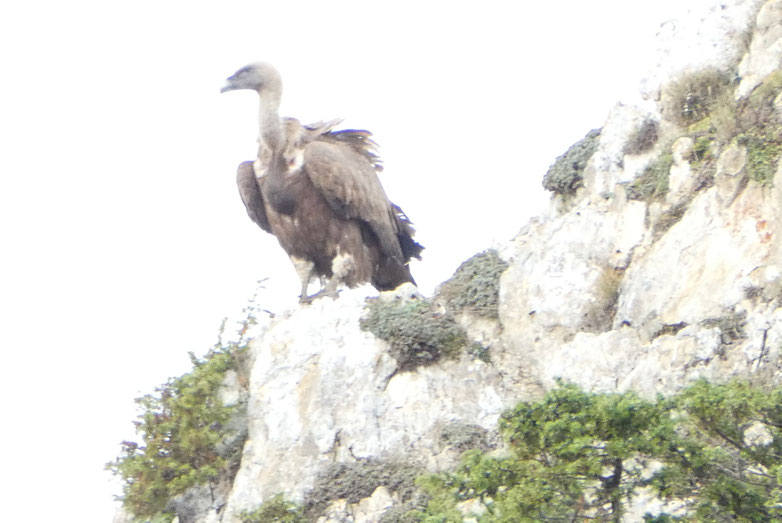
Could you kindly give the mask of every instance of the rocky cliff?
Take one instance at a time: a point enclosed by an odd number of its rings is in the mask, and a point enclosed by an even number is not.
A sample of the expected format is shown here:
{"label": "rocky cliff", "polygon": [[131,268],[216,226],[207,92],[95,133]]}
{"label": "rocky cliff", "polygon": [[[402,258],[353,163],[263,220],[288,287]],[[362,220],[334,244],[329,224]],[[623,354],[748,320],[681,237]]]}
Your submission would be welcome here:
{"label": "rocky cliff", "polygon": [[[390,521],[416,499],[409,479],[421,472],[454,468],[464,448],[497,449],[497,422],[500,414],[520,401],[539,398],[561,378],[594,393],[634,391],[647,398],[674,393],[700,377],[719,382],[738,376],[775,384],[779,382],[782,337],[782,184],[776,183],[782,147],[782,0],[703,2],[685,18],[665,24],[660,30],[658,60],[643,82],[638,98],[617,104],[602,129],[593,131],[555,162],[543,182],[553,194],[547,212],[531,220],[501,253],[503,270],[485,254],[468,264],[430,301],[406,287],[368,304],[365,289],[343,292],[338,300],[322,299],[265,322],[249,348],[246,380],[230,373],[222,392],[225,402],[246,404],[246,413],[233,421],[246,427],[246,439],[232,480],[191,489],[168,504],[182,522],[237,522],[278,494],[305,507],[316,521]],[[425,322],[410,334],[393,311],[414,312]],[[497,300],[491,296],[492,270],[499,276]],[[447,350],[448,342],[468,349]]]}

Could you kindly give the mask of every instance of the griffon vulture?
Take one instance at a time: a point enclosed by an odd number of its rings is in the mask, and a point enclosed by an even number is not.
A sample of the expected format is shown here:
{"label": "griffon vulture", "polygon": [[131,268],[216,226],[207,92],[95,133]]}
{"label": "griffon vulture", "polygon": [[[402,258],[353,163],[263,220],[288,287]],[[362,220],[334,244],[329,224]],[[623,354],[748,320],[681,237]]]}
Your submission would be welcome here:
{"label": "griffon vulture", "polygon": [[[244,67],[228,78],[221,92],[244,89],[256,91],[260,99],[260,124],[259,147],[256,161],[239,164],[237,179],[240,195],[251,219],[264,230],[275,236],[292,261],[301,280],[300,302],[307,302],[321,294],[336,297],[339,284],[353,287],[369,281],[377,290],[391,290],[405,282],[415,283],[408,266],[410,258],[419,258],[423,247],[413,240],[414,229],[404,212],[388,199],[376,174],[382,169],[369,132],[356,130],[333,131],[339,120],[305,126],[291,118],[281,119],[278,114],[282,85],[279,73],[269,64],[259,63]],[[322,290],[314,296],[308,296],[308,286],[314,276],[327,280]]]}

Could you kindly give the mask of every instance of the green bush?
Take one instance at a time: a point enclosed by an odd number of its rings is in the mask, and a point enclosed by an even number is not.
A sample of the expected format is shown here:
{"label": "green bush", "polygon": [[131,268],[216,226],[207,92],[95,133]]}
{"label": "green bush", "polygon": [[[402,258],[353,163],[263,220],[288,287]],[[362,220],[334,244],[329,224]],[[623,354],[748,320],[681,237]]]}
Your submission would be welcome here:
{"label": "green bush", "polygon": [[543,179],[543,185],[545,189],[562,195],[573,195],[583,184],[583,173],[589,160],[595,152],[599,144],[600,130],[596,129],[590,131],[583,139],[573,145],[562,155],[558,157],[549,169]]}
{"label": "green bush", "polygon": [[637,129],[633,132],[624,146],[623,153],[627,155],[637,155],[648,151],[654,146],[658,139],[659,123],[651,118],[646,118]]}
{"label": "green bush", "polygon": [[[677,501],[690,510],[686,520],[709,521],[769,521],[782,519],[782,389],[763,390],[738,381],[717,386],[701,380],[670,399],[647,402],[632,394],[590,394],[568,384],[551,391],[539,402],[522,402],[500,418],[500,430],[511,451],[506,456],[494,456],[478,451],[468,451],[456,472],[422,476],[417,482],[431,498],[427,507],[416,514],[419,522],[461,521],[463,517],[456,505],[467,500],[480,500],[486,511],[476,519],[481,522],[621,520],[624,504],[637,488],[649,486],[668,501]],[[668,514],[647,515],[647,521],[673,521],[678,519]],[[749,441],[749,428],[763,433],[760,443]],[[645,470],[643,463],[656,463],[660,466]]]}
{"label": "green bush", "polygon": [[449,314],[440,311],[430,302],[424,299],[405,301],[396,300],[388,301],[374,299],[368,301],[369,314],[360,323],[361,329],[370,332],[389,343],[392,356],[396,359],[398,371],[410,370],[422,365],[432,364],[443,357],[456,358],[469,343],[464,331]]}
{"label": "green bush", "polygon": [[497,251],[493,249],[489,249],[474,256],[462,263],[451,278],[442,284],[438,292],[441,297],[445,299],[448,307],[457,313],[464,312],[470,312],[487,318],[498,319],[499,291],[500,277],[507,267],[507,263],[501,259]]}
{"label": "green bush", "polygon": [[128,441],[122,442],[122,455],[106,467],[123,480],[122,502],[125,509],[139,517],[151,517],[165,512],[169,500],[191,487],[213,481],[231,465],[231,456],[218,451],[219,444],[234,435],[226,426],[237,408],[224,406],[218,398],[218,391],[228,370],[235,368],[236,348],[210,351],[205,358],[199,359],[191,354],[194,369],[189,373],[169,381],[154,392],[135,400],[142,410],[135,424],[143,443]]}
{"label": "green bush", "polygon": [[616,311],[620,293],[620,288],[624,275],[624,269],[618,269],[614,267],[606,266],[601,269],[600,274],[596,282],[595,289],[595,300],[585,312],[581,325],[581,330],[595,333],[604,332],[611,330]]}
{"label": "green bush", "polygon": [[304,517],[302,509],[295,504],[284,499],[281,495],[277,495],[268,501],[263,503],[259,508],[253,511],[245,511],[239,514],[242,523],[306,523],[307,519]]}
{"label": "green bush", "polygon": [[477,425],[460,422],[451,422],[443,427],[440,434],[439,442],[459,452],[463,452],[472,449],[489,450],[492,446],[489,440],[488,431]]}
{"label": "green bush", "polygon": [[[782,150],[782,121],[774,102],[782,91],[782,71],[778,71],[768,76],[747,98],[739,101],[734,100],[729,89],[717,89],[718,95],[709,98],[704,110],[694,112],[700,119],[690,122],[688,133],[695,139],[692,164],[697,170],[711,165],[717,155],[719,146],[729,143],[734,140],[747,148],[747,172],[750,179],[762,185],[769,185],[775,176]],[[710,77],[713,71],[705,76]]]}
{"label": "green bush", "polygon": [[415,479],[420,474],[420,469],[404,463],[372,459],[353,462],[335,463],[319,474],[314,487],[305,497],[304,513],[309,520],[315,521],[332,501],[344,499],[349,503],[357,503],[362,499],[370,497],[378,487],[384,486],[391,492],[396,493],[402,503],[408,503],[413,499],[416,493]]}
{"label": "green bush", "polygon": [[664,111],[672,121],[685,128],[709,115],[716,101],[729,89],[731,82],[731,75],[715,68],[708,68],[683,74],[679,78],[665,86],[663,91]]}
{"label": "green bush", "polygon": [[669,150],[659,156],[646,167],[640,176],[628,185],[627,192],[628,198],[632,200],[638,200],[649,202],[662,198],[668,192],[669,184],[670,170],[673,164],[673,156]]}
{"label": "green bush", "polygon": [[[154,393],[135,399],[141,411],[134,424],[142,442],[122,441],[122,455],[105,466],[122,480],[123,494],[120,498],[125,510],[137,517],[157,521],[166,516],[170,521],[171,511],[170,500],[192,487],[223,479],[231,479],[238,469],[241,453],[246,436],[246,427],[234,426],[246,405],[224,406],[218,396],[228,370],[236,371],[239,386],[246,389],[249,378],[248,352],[247,347],[259,315],[272,315],[258,303],[258,296],[265,283],[261,280],[257,282],[255,292],[243,310],[243,319],[237,322],[237,331],[226,333],[227,319],[221,324],[216,345],[202,359],[189,352],[193,370],[156,388]],[[224,340],[226,334],[235,341]]]}

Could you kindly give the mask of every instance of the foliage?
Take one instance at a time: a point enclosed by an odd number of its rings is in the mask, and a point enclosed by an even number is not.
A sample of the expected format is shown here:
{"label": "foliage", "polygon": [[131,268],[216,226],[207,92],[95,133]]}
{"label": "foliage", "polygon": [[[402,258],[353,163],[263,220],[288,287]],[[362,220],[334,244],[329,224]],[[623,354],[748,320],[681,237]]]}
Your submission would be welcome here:
{"label": "foliage", "polygon": [[[768,521],[782,518],[782,507],[779,503],[782,481],[782,388],[768,391],[740,382],[734,382],[724,385],[713,385],[701,380],[687,389],[669,402],[684,415],[679,422],[679,430],[686,435],[681,438],[677,448],[670,447],[664,471],[655,478],[655,486],[664,494],[695,497],[694,512],[699,520],[720,521],[729,520],[752,521]],[[767,436],[767,441],[753,444],[750,428]]]}
{"label": "foliage", "polygon": [[684,201],[671,206],[662,213],[654,224],[653,229],[654,238],[659,238],[679,221],[685,215],[689,201]]}
{"label": "foliage", "polygon": [[439,311],[430,301],[422,299],[412,300],[396,300],[386,301],[379,299],[368,300],[369,314],[360,323],[361,329],[371,332],[377,337],[390,343],[391,355],[396,359],[399,370],[407,370],[436,362],[442,357],[457,357],[469,343],[463,330],[449,314]]}
{"label": "foliage", "polygon": [[711,135],[703,135],[701,136],[696,136],[694,142],[692,152],[692,160],[693,167],[697,168],[710,160],[714,159],[713,146],[712,146],[714,139]]}
{"label": "foliage", "polygon": [[467,311],[485,317],[493,319],[498,319],[499,291],[499,285],[500,277],[507,267],[507,263],[501,259],[497,251],[493,249],[489,249],[474,256],[462,263],[451,278],[442,284],[439,290],[439,295],[445,299],[448,306],[456,312],[462,312]]}
{"label": "foliage", "polygon": [[765,133],[759,136],[745,135],[741,141],[747,146],[747,166],[752,180],[762,185],[770,184],[777,170],[779,159],[782,152],[782,143],[777,136],[772,137]]}
{"label": "foliage", "polygon": [[[782,91],[782,71],[778,71],[768,76],[746,99],[736,101],[727,89],[717,89],[717,95],[709,97],[708,103],[703,106],[703,110],[695,111],[699,119],[690,121],[688,132],[694,139],[692,165],[696,168],[701,168],[715,160],[720,146],[735,140],[747,148],[747,173],[752,180],[762,185],[770,184],[777,170],[779,158],[782,154],[782,124],[775,102]],[[706,76],[714,75],[713,71]]]}
{"label": "foliage", "polygon": [[615,315],[620,292],[621,283],[624,276],[624,270],[613,267],[607,266],[602,268],[595,285],[595,301],[587,311],[581,325],[582,330],[589,332],[605,332],[611,329]]}
{"label": "foliage", "polygon": [[624,146],[623,153],[627,155],[636,155],[641,154],[650,150],[658,140],[659,123],[655,120],[647,117],[636,130],[631,135]]}
{"label": "foliage", "polygon": [[371,459],[352,462],[335,463],[320,474],[316,480],[314,488],[306,495],[304,505],[304,515],[311,520],[315,520],[331,501],[345,499],[349,503],[357,503],[362,499],[370,497],[377,487],[383,486],[397,494],[402,502],[408,502],[416,495],[415,479],[419,473],[419,469],[407,464],[380,460]]}
{"label": "foliage", "polygon": [[756,88],[742,105],[740,117],[741,132],[738,136],[739,143],[747,146],[747,169],[752,180],[763,185],[769,184],[773,179],[778,166],[779,159],[782,154],[782,124],[774,102],[782,91],[782,71],[777,71],[767,77],[761,85]]}
{"label": "foliage", "polygon": [[228,369],[237,371],[239,381],[246,384],[248,367],[246,363],[248,334],[257,323],[256,314],[263,311],[256,302],[259,290],[264,286],[260,280],[255,294],[243,310],[244,319],[239,322],[236,341],[224,341],[226,321],[221,325],[217,344],[201,359],[190,353],[193,370],[177,378],[173,378],[150,394],[135,399],[141,411],[134,424],[142,442],[126,441],[122,442],[122,454],[115,460],[107,464],[107,468],[123,480],[123,493],[121,497],[124,508],[137,517],[154,518],[170,511],[169,500],[190,488],[215,480],[221,475],[235,472],[246,432],[240,428],[232,427],[230,422],[243,406],[224,406],[218,396]]}
{"label": "foliage", "polygon": [[293,503],[285,500],[282,495],[278,495],[265,502],[257,509],[253,511],[245,511],[239,514],[242,523],[304,523],[307,521],[300,507]]}
{"label": "foliage", "polygon": [[685,74],[667,85],[664,90],[665,110],[671,120],[683,127],[687,127],[709,115],[714,104],[729,88],[731,77],[723,71],[713,68],[707,68]]}
{"label": "foliage", "polygon": [[123,442],[123,455],[107,466],[123,479],[123,506],[135,515],[149,517],[165,511],[168,500],[193,486],[205,483],[215,478],[228,463],[226,456],[219,455],[216,450],[219,443],[229,435],[224,428],[235,409],[222,405],[218,397],[218,390],[223,381],[226,371],[234,366],[233,354],[226,351],[213,351],[201,360],[190,354],[194,367],[192,372],[171,380],[166,384],[156,389],[155,394],[149,394],[135,400],[143,411],[135,423],[137,431],[143,439],[143,445],[129,441]]}
{"label": "foliage", "polygon": [[589,160],[596,150],[599,144],[600,130],[596,129],[590,131],[583,139],[573,145],[562,155],[558,157],[549,169],[543,179],[543,185],[545,189],[561,195],[573,195],[583,184],[583,173]]}
{"label": "foliage", "polygon": [[628,198],[632,200],[639,200],[649,202],[662,197],[668,192],[670,170],[673,163],[673,157],[670,151],[663,153],[650,163],[644,170],[634,181],[630,183],[627,190]]}
{"label": "foliage", "polygon": [[743,340],[747,338],[745,330],[746,320],[746,311],[738,312],[728,310],[724,315],[717,317],[705,319],[701,323],[704,327],[717,328],[720,330],[720,350],[723,352]]}
{"label": "foliage", "polygon": [[442,428],[439,439],[441,443],[461,452],[472,449],[488,450],[492,445],[490,444],[487,430],[477,425],[458,422],[451,422]]}
{"label": "foliage", "polygon": [[[782,516],[782,388],[767,391],[739,382],[716,386],[701,380],[668,400],[645,401],[632,394],[590,394],[568,384],[551,391],[539,402],[523,402],[502,416],[499,427],[510,449],[510,455],[494,456],[475,450],[466,453],[457,472],[423,476],[417,482],[431,498],[427,507],[416,515],[420,521],[463,521],[457,505],[468,500],[479,500],[486,512],[474,516],[481,522],[602,520],[620,521],[624,503],[637,488],[649,486],[667,501],[676,502],[688,511],[687,520],[710,521],[771,521]],[[677,521],[681,515],[663,514],[647,515],[646,521]]]}

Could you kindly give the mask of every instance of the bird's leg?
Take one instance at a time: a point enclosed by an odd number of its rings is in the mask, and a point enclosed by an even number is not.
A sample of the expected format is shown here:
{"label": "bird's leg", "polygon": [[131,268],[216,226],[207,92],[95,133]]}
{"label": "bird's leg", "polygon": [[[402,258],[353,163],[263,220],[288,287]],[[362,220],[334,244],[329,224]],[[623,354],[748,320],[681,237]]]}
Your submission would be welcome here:
{"label": "bird's leg", "polygon": [[338,254],[332,261],[332,276],[329,278],[320,294],[326,295],[335,299],[338,297],[338,288],[340,284],[349,281],[349,277],[355,270],[355,263],[353,257],[349,255]]}
{"label": "bird's leg", "polygon": [[299,303],[310,303],[313,298],[308,295],[308,289],[312,276],[314,268],[314,263],[310,261],[291,256],[291,260],[293,263],[302,285],[300,294]]}

